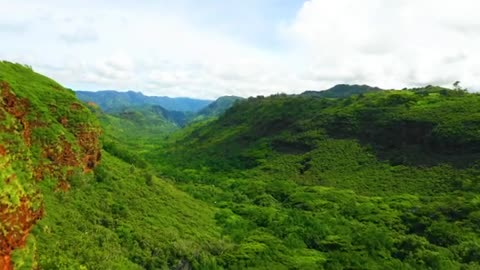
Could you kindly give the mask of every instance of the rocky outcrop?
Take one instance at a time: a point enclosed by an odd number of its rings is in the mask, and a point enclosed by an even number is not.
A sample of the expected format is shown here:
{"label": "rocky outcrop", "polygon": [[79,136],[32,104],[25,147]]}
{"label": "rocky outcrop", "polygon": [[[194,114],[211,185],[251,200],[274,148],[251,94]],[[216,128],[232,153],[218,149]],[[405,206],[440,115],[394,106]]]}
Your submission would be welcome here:
{"label": "rocky outcrop", "polygon": [[95,118],[87,108],[76,99],[74,93],[46,78],[21,65],[4,62],[0,62],[0,270],[14,269],[11,257],[13,250],[25,247],[29,235],[33,227],[48,211],[44,206],[41,195],[36,186],[40,181],[48,180],[57,181],[57,186],[54,191],[63,192],[70,189],[69,180],[75,172],[89,173],[101,159],[99,138],[101,130]]}

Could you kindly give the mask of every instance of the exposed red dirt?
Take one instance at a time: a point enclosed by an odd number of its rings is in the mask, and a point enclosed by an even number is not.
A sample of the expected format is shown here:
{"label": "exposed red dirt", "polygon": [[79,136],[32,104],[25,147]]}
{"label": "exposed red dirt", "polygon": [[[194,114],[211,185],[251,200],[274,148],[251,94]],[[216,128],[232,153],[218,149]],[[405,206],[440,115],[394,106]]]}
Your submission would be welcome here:
{"label": "exposed red dirt", "polygon": [[0,269],[3,270],[13,270],[13,265],[11,261],[11,256],[10,254],[8,255],[0,255]]}
{"label": "exposed red dirt", "polygon": [[30,126],[27,120],[26,121],[26,116],[28,113],[30,105],[28,100],[23,98],[19,98],[12,92],[9,84],[5,82],[0,82],[1,95],[2,99],[5,105],[5,110],[10,114],[19,120],[23,126],[23,135],[25,143],[29,146],[31,145],[31,131]]}
{"label": "exposed red dirt", "polygon": [[97,103],[90,101],[86,103],[88,104],[88,105],[95,108],[99,108],[99,105]]}
{"label": "exposed red dirt", "polygon": [[7,150],[6,150],[5,146],[4,146],[0,144],[0,157],[5,156],[7,154]]}
{"label": "exposed red dirt", "polygon": [[75,110],[80,110],[84,107],[80,104],[78,103],[73,103],[70,105],[70,109]]}
{"label": "exposed red dirt", "polygon": [[69,191],[71,186],[70,185],[67,181],[63,180],[59,181],[57,185],[55,190],[56,192],[61,191],[65,192]]}
{"label": "exposed red dirt", "polygon": [[32,228],[37,221],[43,216],[44,212],[43,205],[37,209],[33,209],[31,205],[32,197],[24,196],[20,199],[19,205],[14,206],[7,204],[0,204],[0,222],[2,223],[4,230],[0,235],[0,269],[5,270],[10,270],[14,268],[11,261],[11,255],[14,249],[23,247]]}
{"label": "exposed red dirt", "polygon": [[50,145],[44,148],[43,153],[43,157],[51,161],[49,164],[42,163],[34,169],[34,177],[36,181],[40,181],[44,179],[44,177],[49,176],[58,179],[60,187],[62,182],[66,182],[69,175],[72,171],[72,169],[68,169],[66,173],[61,168],[68,167],[79,167],[81,164],[77,155],[73,149],[72,145],[63,138],[62,138],[58,145]]}
{"label": "exposed red dirt", "polygon": [[77,133],[77,139],[80,146],[82,148],[83,154],[82,160],[83,166],[85,172],[90,172],[99,162],[101,158],[101,154],[99,141],[100,131],[84,126],[83,125]]}
{"label": "exposed red dirt", "polygon": [[63,125],[61,126],[68,127],[68,119],[67,117],[63,117],[60,119],[60,123]]}

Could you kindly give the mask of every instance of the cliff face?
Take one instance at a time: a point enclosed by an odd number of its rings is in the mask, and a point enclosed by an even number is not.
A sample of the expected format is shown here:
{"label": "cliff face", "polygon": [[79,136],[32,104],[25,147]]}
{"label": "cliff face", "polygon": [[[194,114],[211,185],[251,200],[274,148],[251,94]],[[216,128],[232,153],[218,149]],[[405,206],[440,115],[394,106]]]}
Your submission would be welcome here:
{"label": "cliff face", "polygon": [[34,72],[28,67],[6,62],[0,62],[0,270],[14,269],[11,257],[13,251],[25,246],[29,234],[33,226],[49,210],[44,208],[41,195],[36,187],[36,183],[48,179],[53,179],[57,182],[57,186],[53,192],[63,192],[70,188],[69,179],[76,174],[89,173],[97,164],[100,160],[99,136],[101,131],[96,119],[85,106],[77,100],[73,91],[68,90],[51,80]]}

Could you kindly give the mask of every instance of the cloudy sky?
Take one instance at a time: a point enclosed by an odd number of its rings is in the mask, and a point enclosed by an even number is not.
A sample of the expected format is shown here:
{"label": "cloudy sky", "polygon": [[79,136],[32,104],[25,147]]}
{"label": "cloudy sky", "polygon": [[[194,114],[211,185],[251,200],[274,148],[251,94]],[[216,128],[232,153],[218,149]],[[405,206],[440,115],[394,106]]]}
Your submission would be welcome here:
{"label": "cloudy sky", "polygon": [[357,83],[389,88],[399,88],[432,84],[448,86],[458,79],[472,91],[480,88],[480,3],[475,0],[267,0],[72,0],[0,0],[0,59],[24,63],[73,89],[91,90],[110,89],[141,91],[149,95],[185,96],[201,98],[215,98],[222,95],[252,96],[283,92],[297,93],[307,89],[325,89],[339,83]]}

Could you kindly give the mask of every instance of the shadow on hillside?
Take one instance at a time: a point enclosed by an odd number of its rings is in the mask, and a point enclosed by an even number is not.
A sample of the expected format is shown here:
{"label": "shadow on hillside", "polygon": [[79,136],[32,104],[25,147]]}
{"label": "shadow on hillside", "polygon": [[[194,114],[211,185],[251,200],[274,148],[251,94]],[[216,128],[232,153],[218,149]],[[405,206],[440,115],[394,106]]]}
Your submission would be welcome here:
{"label": "shadow on hillside", "polygon": [[443,136],[439,135],[434,132],[435,124],[427,121],[409,120],[400,120],[383,123],[372,121],[362,121],[356,129],[351,129],[351,123],[339,121],[328,127],[327,132],[330,137],[338,139],[355,139],[361,144],[369,149],[381,160],[386,161],[394,165],[404,165],[430,167],[442,164],[446,164],[456,168],[468,168],[474,166],[480,166],[480,141],[476,138],[464,136],[456,134],[453,136]]}
{"label": "shadow on hillside", "polygon": [[480,166],[480,153],[463,153],[460,151],[457,153],[437,152],[427,149],[423,149],[423,147],[412,145],[407,146],[397,149],[386,149],[380,146],[373,146],[369,143],[363,142],[362,144],[370,146],[376,155],[381,160],[386,161],[393,165],[405,165],[423,167],[431,167],[443,164],[449,165],[455,168],[464,169],[476,166]]}

